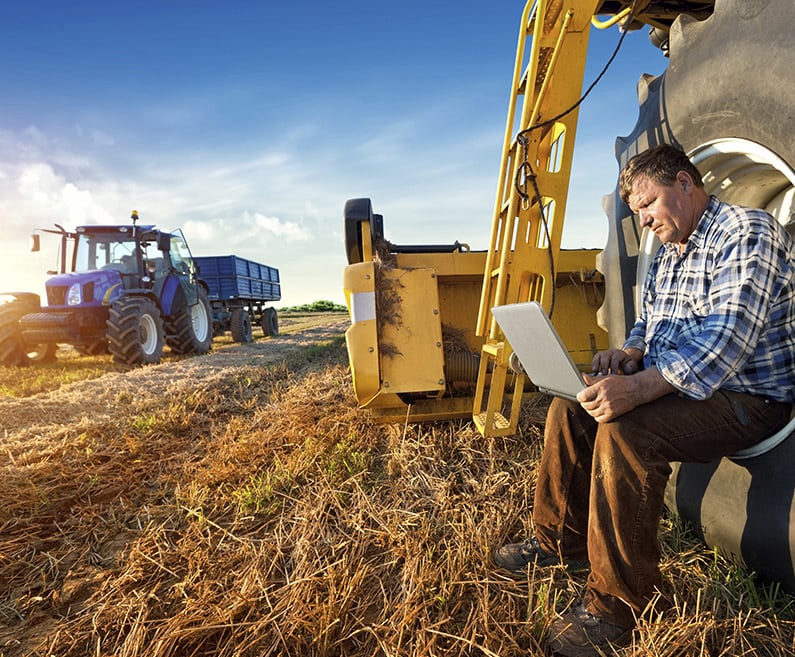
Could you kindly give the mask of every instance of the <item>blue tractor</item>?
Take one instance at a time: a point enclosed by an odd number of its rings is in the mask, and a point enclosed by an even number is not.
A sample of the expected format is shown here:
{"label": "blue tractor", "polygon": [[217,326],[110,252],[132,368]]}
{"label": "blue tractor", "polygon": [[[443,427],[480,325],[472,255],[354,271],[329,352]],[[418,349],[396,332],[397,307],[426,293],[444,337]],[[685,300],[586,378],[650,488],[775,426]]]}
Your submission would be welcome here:
{"label": "blue tractor", "polygon": [[[212,313],[205,286],[201,282],[187,243],[181,231],[164,232],[150,225],[139,225],[137,212],[132,212],[132,225],[81,225],[72,233],[58,226],[42,231],[59,235],[61,240],[59,271],[46,282],[47,305],[42,306],[38,295],[30,293],[10,293],[3,295],[11,300],[0,306],[0,364],[23,365],[54,359],[58,344],[69,344],[83,354],[111,353],[117,364],[125,368],[160,362],[165,344],[178,354],[204,354],[210,350],[212,339]],[[39,251],[39,234],[33,234],[33,251]]]}

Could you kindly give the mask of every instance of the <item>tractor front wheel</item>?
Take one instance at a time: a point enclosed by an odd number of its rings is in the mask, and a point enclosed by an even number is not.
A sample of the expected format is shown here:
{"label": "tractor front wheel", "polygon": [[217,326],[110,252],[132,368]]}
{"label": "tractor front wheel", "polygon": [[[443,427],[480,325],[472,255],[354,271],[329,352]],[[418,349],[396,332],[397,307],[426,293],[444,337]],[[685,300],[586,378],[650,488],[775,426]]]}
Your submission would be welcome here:
{"label": "tractor front wheel", "polygon": [[132,367],[160,362],[164,346],[164,331],[162,318],[159,308],[151,299],[144,297],[122,297],[111,305],[107,327],[108,348],[116,363],[125,367]]}

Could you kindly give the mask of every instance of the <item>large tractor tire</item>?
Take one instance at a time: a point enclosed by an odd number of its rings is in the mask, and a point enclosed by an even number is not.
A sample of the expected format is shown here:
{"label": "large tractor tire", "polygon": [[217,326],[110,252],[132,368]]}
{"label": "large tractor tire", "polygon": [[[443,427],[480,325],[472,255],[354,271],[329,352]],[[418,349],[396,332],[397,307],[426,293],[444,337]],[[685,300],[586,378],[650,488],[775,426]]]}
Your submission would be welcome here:
{"label": "large tractor tire", "polygon": [[273,337],[278,336],[279,332],[277,311],[273,308],[266,308],[263,312],[261,320],[261,326],[265,337]]}
{"label": "large tractor tire", "polygon": [[230,331],[234,341],[240,343],[249,343],[253,340],[252,333],[252,327],[250,315],[245,308],[237,308],[232,311],[230,322]]}
{"label": "large tractor tire", "polygon": [[[706,190],[728,202],[766,209],[785,225],[792,220],[795,171],[795,80],[792,0],[716,0],[713,16],[701,22],[681,15],[670,31],[670,66],[660,77],[643,76],[638,85],[640,108],[638,123],[630,135],[616,140],[616,154],[620,168],[635,154],[660,143],[679,144],[691,157],[704,176]],[[785,466],[795,453],[795,438],[789,436],[770,451],[745,460],[721,459],[710,464],[676,464],[665,496],[668,507],[691,524],[705,541],[768,579],[779,581],[795,592],[795,468]],[[659,244],[651,233],[643,232],[616,190],[603,204],[611,222],[608,243],[597,264],[606,277],[606,303],[600,311],[600,323],[609,330],[611,346],[620,346],[636,317],[641,284]]]}
{"label": "large tractor tire", "polygon": [[15,366],[22,365],[25,355],[18,327],[19,320],[27,311],[17,300],[0,305],[0,364],[7,366]]}
{"label": "large tractor tire", "polygon": [[163,323],[160,311],[155,302],[146,297],[123,297],[111,304],[107,328],[109,350],[116,363],[124,367],[132,367],[160,362],[164,346],[164,334]]}
{"label": "large tractor tire", "polygon": [[28,365],[55,362],[57,350],[57,344],[28,345],[22,339],[18,328],[19,320],[26,314],[40,311],[40,306],[37,295],[31,294],[25,294],[12,301],[0,305],[0,364],[10,366],[24,366]]}
{"label": "large tractor tire", "polygon": [[201,286],[198,291],[198,303],[188,306],[182,294],[179,306],[166,322],[165,329],[167,337],[166,342],[175,353],[182,354],[207,354],[212,346],[212,309],[206,293]]}

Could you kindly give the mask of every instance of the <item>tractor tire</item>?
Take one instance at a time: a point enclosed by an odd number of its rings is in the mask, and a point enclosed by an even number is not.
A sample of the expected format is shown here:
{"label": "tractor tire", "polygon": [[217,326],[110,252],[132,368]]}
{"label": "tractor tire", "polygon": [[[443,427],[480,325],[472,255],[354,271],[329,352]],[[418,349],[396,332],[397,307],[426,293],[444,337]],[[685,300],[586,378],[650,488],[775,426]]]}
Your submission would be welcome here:
{"label": "tractor tire", "polygon": [[180,295],[183,300],[179,307],[166,322],[165,327],[167,344],[176,354],[195,354],[199,355],[208,353],[211,347],[213,335],[212,326],[212,309],[206,293],[201,286],[198,291],[198,302],[190,307],[184,300],[184,295]]}
{"label": "tractor tire", "polygon": [[16,301],[0,304],[0,364],[7,366],[17,366],[25,364],[25,354],[18,328],[19,319],[27,312],[27,307]]}
{"label": "tractor tire", "polygon": [[234,341],[240,343],[250,343],[252,340],[252,327],[250,315],[246,309],[242,308],[232,310],[230,322],[230,331]]}
{"label": "tractor tire", "polygon": [[125,368],[157,363],[161,361],[164,345],[164,334],[163,323],[160,311],[155,302],[146,297],[122,297],[111,305],[107,328],[109,350],[117,364]]}
{"label": "tractor tire", "polygon": [[278,336],[279,332],[277,312],[274,308],[266,308],[263,312],[261,320],[261,326],[265,337],[273,337]]}
{"label": "tractor tire", "polygon": [[18,329],[19,320],[26,314],[40,311],[40,306],[37,295],[31,294],[21,294],[13,301],[0,305],[0,364],[12,366],[24,366],[35,364],[51,363],[56,361],[57,344],[28,345],[23,341]]}
{"label": "tractor tire", "polygon": [[[778,201],[793,184],[780,170],[795,167],[795,69],[792,65],[792,0],[716,0],[714,14],[703,22],[681,15],[670,30],[670,64],[662,76],[643,76],[638,84],[639,119],[630,136],[617,138],[615,152],[620,168],[634,155],[660,143],[676,143],[689,153],[703,174],[709,171],[717,176],[709,191],[729,202],[767,208],[775,213]],[[609,219],[608,244],[596,263],[606,278],[606,300],[599,314],[600,323],[608,330],[611,346],[620,346],[634,322],[641,284],[656,246],[650,236],[644,236],[633,214],[621,200],[617,187],[614,194],[604,198],[604,207]],[[768,160],[764,167],[759,165],[759,159]]]}
{"label": "tractor tire", "polygon": [[[636,153],[661,143],[679,144],[691,157],[704,176],[705,190],[728,202],[767,209],[785,226],[791,219],[795,181],[795,67],[791,66],[795,47],[792,41],[792,0],[716,0],[713,16],[699,22],[681,15],[670,31],[670,65],[660,77],[644,76],[638,86],[640,109],[638,122],[630,135],[616,140],[616,154],[620,168]],[[676,463],[666,491],[666,506],[694,527],[707,544],[740,561],[764,578],[779,581],[787,591],[795,591],[795,469],[785,466],[795,452],[795,439],[791,435],[773,450],[738,463],[726,457],[708,464]],[[611,346],[620,347],[635,319],[643,280],[659,243],[648,231],[642,231],[617,190],[603,204],[610,220],[608,244],[596,262],[606,279],[606,301],[599,314],[600,323],[609,331]]]}

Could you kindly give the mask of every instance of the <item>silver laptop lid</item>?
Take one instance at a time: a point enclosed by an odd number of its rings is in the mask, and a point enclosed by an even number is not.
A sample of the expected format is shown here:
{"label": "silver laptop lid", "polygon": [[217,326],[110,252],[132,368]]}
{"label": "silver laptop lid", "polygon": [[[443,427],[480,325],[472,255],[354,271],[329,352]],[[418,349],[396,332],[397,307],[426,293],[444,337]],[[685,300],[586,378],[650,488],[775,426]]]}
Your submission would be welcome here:
{"label": "silver laptop lid", "polygon": [[557,396],[576,401],[576,396],[586,385],[580,372],[572,360],[565,346],[541,305],[537,301],[497,306],[491,309],[493,315],[532,383],[542,391]]}

